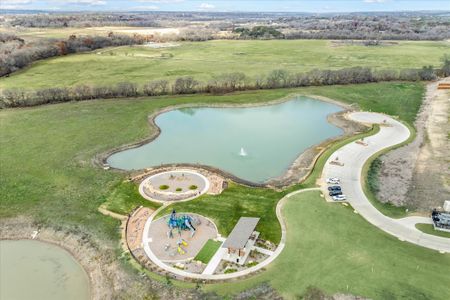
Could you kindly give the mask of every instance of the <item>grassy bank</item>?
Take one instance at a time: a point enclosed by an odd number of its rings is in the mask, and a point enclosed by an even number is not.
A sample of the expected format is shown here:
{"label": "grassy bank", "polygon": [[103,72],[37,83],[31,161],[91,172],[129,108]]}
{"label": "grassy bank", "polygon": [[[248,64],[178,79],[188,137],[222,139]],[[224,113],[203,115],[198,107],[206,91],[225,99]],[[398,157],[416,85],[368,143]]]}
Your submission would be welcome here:
{"label": "grassy bank", "polygon": [[450,254],[443,254],[407,243],[399,240],[375,228],[360,216],[354,213],[352,208],[337,204],[324,202],[317,191],[293,195],[287,202],[283,210],[288,229],[286,247],[273,264],[268,267],[266,272],[251,278],[231,283],[211,285],[204,287],[209,291],[215,291],[225,295],[234,293],[263,281],[267,281],[288,299],[295,299],[304,293],[308,286],[315,286],[331,294],[338,292],[364,296],[373,299],[446,299],[448,294],[448,285],[450,274],[436,271],[450,268]]}
{"label": "grassy bank", "polygon": [[[149,127],[147,120],[148,115],[162,108],[176,104],[241,103],[260,103],[281,98],[293,93],[321,95],[348,103],[356,103],[362,108],[398,115],[405,120],[412,120],[420,104],[423,87],[422,83],[382,83],[371,84],[257,91],[218,96],[201,95],[178,97],[160,97],[133,99],[92,101],[51,105],[27,109],[9,109],[0,111],[0,119],[2,126],[0,133],[1,149],[0,153],[1,171],[0,184],[2,192],[2,200],[0,204],[0,217],[4,218],[20,215],[30,215],[40,222],[56,226],[78,227],[108,239],[117,240],[118,222],[97,212],[98,206],[106,201],[112,210],[122,213],[134,206],[142,205],[142,201],[136,197],[136,191],[120,184],[126,175],[122,172],[106,171],[92,165],[93,156],[115,147],[148,137],[154,129]],[[257,200],[249,198],[248,204],[241,204],[248,208],[247,215],[259,213],[264,209],[272,206],[281,195],[276,196],[270,192],[251,190],[235,187],[225,196],[229,199],[238,198],[245,202],[246,194],[259,194],[265,199],[262,207],[253,207]],[[268,239],[277,239],[275,222],[274,226],[267,225]],[[221,221],[220,230],[227,233],[234,218],[228,218],[228,221]],[[273,210],[265,213],[267,224],[275,220]]]}
{"label": "grassy bank", "polygon": [[391,69],[420,68],[425,65],[439,66],[441,57],[449,51],[449,42],[415,42],[401,41],[396,44],[379,46],[346,45],[324,40],[268,40],[264,41],[244,40],[216,40],[206,42],[182,43],[177,47],[156,49],[144,46],[122,47],[96,51],[91,53],[77,54],[40,61],[31,66],[8,77],[0,79],[0,88],[45,88],[59,86],[72,86],[81,84],[100,85],[109,85],[124,81],[128,81],[140,84],[156,79],[166,79],[171,81],[180,76],[190,75],[201,81],[209,81],[213,75],[232,72],[242,72],[252,79],[280,68],[293,72],[305,72],[314,69],[338,69],[356,66],[365,66],[377,69]]}
{"label": "grassy bank", "polygon": [[435,230],[432,224],[416,224],[415,227],[419,230],[425,233],[438,236],[441,237],[450,238],[450,232],[447,232]]}
{"label": "grassy bank", "polygon": [[[25,109],[9,109],[0,111],[1,130],[0,135],[1,191],[0,218],[29,215],[39,222],[50,226],[75,228],[79,232],[88,232],[107,243],[118,246],[118,221],[98,213],[97,207],[105,202],[108,209],[123,214],[139,205],[155,206],[137,196],[137,187],[123,182],[127,173],[101,169],[92,164],[93,157],[112,148],[148,137],[155,128],[149,128],[146,116],[165,107],[178,104],[245,103],[260,103],[281,98],[294,93],[323,96],[349,103],[357,103],[361,108],[396,115],[411,123],[420,104],[423,87],[422,83],[382,83],[372,84],[245,92],[221,96],[204,95],[92,101],[51,105]],[[410,298],[417,293],[427,298],[439,298],[443,280],[430,271],[450,261],[446,256],[401,242],[379,231],[350,210],[339,205],[326,204],[316,193],[308,193],[306,201],[302,198],[290,198],[285,209],[289,229],[287,247],[267,272],[250,279],[226,285],[214,285],[206,287],[226,295],[267,280],[288,298],[302,294],[308,285],[315,285],[329,293],[340,291],[363,295],[377,299],[394,298]],[[240,216],[257,216],[261,218],[258,228],[266,239],[279,242],[280,230],[274,211],[277,201],[285,194],[266,189],[253,189],[232,184],[221,196],[203,196],[193,201],[179,204],[178,210],[194,210],[214,219],[222,234],[228,234]],[[427,280],[437,281],[437,286],[430,290]],[[414,278],[407,277],[418,267],[420,271]],[[159,275],[149,274],[153,278],[164,280]],[[191,286],[177,282],[176,286]],[[319,164],[314,176],[321,170]]]}

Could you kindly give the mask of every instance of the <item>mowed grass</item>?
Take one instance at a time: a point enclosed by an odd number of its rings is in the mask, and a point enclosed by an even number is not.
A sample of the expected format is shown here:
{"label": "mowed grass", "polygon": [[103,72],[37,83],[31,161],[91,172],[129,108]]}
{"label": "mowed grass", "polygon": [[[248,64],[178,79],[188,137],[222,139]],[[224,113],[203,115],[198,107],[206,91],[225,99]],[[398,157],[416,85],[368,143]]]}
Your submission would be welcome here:
{"label": "mowed grass", "polygon": [[420,68],[425,65],[440,66],[440,58],[446,53],[450,53],[450,43],[445,41],[441,42],[413,42],[403,41],[393,45],[367,47],[358,45],[337,45],[333,41],[321,40],[271,40],[267,41],[221,40],[204,42],[181,42],[179,47],[155,49],[144,46],[122,47],[109,49],[100,49],[94,52],[54,58],[37,62],[30,67],[15,73],[8,77],[0,79],[0,89],[9,88],[43,88],[59,86],[72,86],[80,84],[109,85],[119,82],[128,81],[141,84],[154,79],[166,79],[171,81],[180,76],[190,75],[201,81],[209,81],[213,75],[232,72],[243,72],[252,79],[267,74],[272,70],[281,68],[293,72],[304,72],[314,69],[337,69],[355,66],[365,66],[382,69]]}
{"label": "mowed grass", "polygon": [[450,254],[443,254],[404,242],[383,232],[370,224],[360,216],[353,213],[353,209],[336,203],[327,203],[319,196],[319,192],[307,192],[290,197],[282,211],[288,225],[286,247],[274,263],[268,266],[266,271],[251,278],[230,283],[209,285],[204,287],[207,291],[215,291],[225,295],[229,295],[264,281],[268,282],[288,299],[296,299],[303,294],[308,286],[315,286],[329,294],[340,293],[360,295],[373,299],[448,299],[449,291],[450,273],[443,271],[450,269]]}
{"label": "mowed grass", "polygon": [[435,230],[432,224],[416,224],[415,227],[421,231],[425,233],[442,237],[449,238],[450,238],[450,232]]}
{"label": "mowed grass", "polygon": [[131,211],[138,206],[142,206],[150,208],[154,210],[161,206],[161,204],[144,199],[140,194],[138,185],[132,182],[125,181],[118,184],[114,187],[112,192],[107,196],[104,205],[105,208],[111,211],[119,214],[126,215]]}
{"label": "mowed grass", "polygon": [[281,227],[276,217],[275,210],[276,204],[284,194],[270,189],[252,188],[231,183],[227,189],[217,196],[205,195],[191,201],[176,203],[161,211],[158,216],[162,216],[168,214],[173,208],[178,212],[194,212],[208,217],[212,219],[218,228],[220,234],[224,236],[228,236],[238,221],[240,217],[260,217],[256,230],[261,232],[261,238],[268,240],[275,243],[279,243],[281,236]]}
{"label": "mowed grass", "polygon": [[[125,188],[120,184],[126,178],[126,173],[102,169],[92,164],[93,158],[98,154],[118,146],[138,141],[149,136],[155,130],[148,125],[147,116],[153,112],[175,104],[193,105],[219,103],[260,103],[281,98],[293,93],[325,96],[349,103],[358,103],[363,108],[397,115],[406,120],[412,120],[420,104],[424,86],[420,83],[383,83],[372,84],[255,91],[218,96],[202,95],[89,101],[51,105],[22,109],[7,109],[0,111],[0,158],[1,170],[0,183],[2,198],[0,202],[0,218],[22,215],[32,216],[37,222],[50,225],[75,227],[111,241],[118,240],[118,221],[100,214],[97,209],[105,201],[111,209],[120,213],[142,204],[134,188]],[[237,215],[229,217],[227,213],[242,210],[247,215],[259,215],[262,219],[261,223],[267,238],[278,243],[279,231],[274,212],[275,202],[283,196],[272,191],[246,188],[236,186],[217,197],[203,197],[197,200],[213,207],[200,207],[199,213],[221,217],[217,224],[222,233],[229,232],[237,220]],[[189,205],[197,205],[196,201]]]}
{"label": "mowed grass", "polygon": [[200,261],[204,263],[204,264],[208,264],[211,259],[220,247],[222,243],[222,242],[209,239],[197,255],[195,256],[194,260]]}
{"label": "mowed grass", "polygon": [[[0,183],[2,198],[0,202],[0,218],[5,218],[26,215],[45,225],[75,229],[79,232],[89,233],[105,242],[119,247],[119,222],[98,212],[97,208],[105,202],[111,210],[122,213],[144,203],[136,196],[136,186],[123,184],[126,173],[103,169],[92,164],[93,157],[103,151],[147,137],[154,129],[148,127],[147,115],[164,107],[177,104],[246,103],[260,103],[281,98],[293,93],[325,96],[349,103],[357,103],[363,108],[397,115],[411,123],[420,104],[424,88],[422,83],[381,83],[372,84],[245,92],[221,96],[198,95],[190,96],[91,101],[50,105],[24,109],[8,109],[0,111],[0,158],[1,170]],[[288,238],[285,250],[267,271],[249,279],[227,284],[205,286],[209,290],[214,290],[224,294],[233,293],[267,280],[288,299],[302,294],[308,285],[314,285],[330,293],[340,292],[362,295],[376,299],[444,299],[448,292],[449,273],[435,271],[449,269],[450,260],[449,256],[401,242],[373,227],[350,209],[337,204],[327,204],[315,192],[289,198],[284,210],[288,228]],[[280,233],[274,211],[276,203],[286,193],[262,189],[253,189],[232,184],[221,196],[204,196],[186,204],[199,213],[215,219],[221,233],[225,234],[232,229],[240,215],[262,217],[258,228],[269,239],[278,242]]]}

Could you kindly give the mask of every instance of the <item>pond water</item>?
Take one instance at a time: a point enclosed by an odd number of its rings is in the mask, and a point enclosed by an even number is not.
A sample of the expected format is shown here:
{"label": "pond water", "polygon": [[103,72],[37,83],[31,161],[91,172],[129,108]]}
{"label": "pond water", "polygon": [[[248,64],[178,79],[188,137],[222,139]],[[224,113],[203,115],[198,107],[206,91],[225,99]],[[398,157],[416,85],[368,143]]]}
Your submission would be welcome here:
{"label": "pond water", "polygon": [[17,300],[34,299],[44,299],[49,300],[63,299],[67,300],[74,299],[90,299],[89,284],[89,280],[84,270],[72,256],[69,252],[57,246],[50,244],[31,240],[9,241],[0,241],[0,299],[13,299]]}
{"label": "pond water", "polygon": [[155,121],[161,130],[161,134],[153,141],[139,147],[122,151],[111,155],[107,161],[113,167],[128,170],[138,169],[170,163],[196,163],[212,166],[227,171],[240,178],[254,182],[260,183],[282,175],[299,155],[308,148],[330,138],[343,134],[341,129],[327,122],[327,116],[343,109],[337,105],[304,97],[296,97],[291,100],[283,103],[266,106],[243,108],[191,108],[179,109],[164,113],[158,116]]}

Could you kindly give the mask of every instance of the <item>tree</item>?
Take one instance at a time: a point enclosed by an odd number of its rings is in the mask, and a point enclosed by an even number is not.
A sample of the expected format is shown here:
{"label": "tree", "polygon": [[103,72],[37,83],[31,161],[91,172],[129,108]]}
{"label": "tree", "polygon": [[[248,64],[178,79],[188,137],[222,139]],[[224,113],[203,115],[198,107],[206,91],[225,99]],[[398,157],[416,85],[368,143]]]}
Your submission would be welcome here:
{"label": "tree", "polygon": [[135,84],[128,82],[121,82],[116,85],[116,90],[117,96],[122,97],[134,97],[138,95],[137,88],[136,84]]}
{"label": "tree", "polygon": [[436,79],[436,75],[433,66],[429,65],[431,66],[423,66],[421,70],[418,73],[419,76],[421,80],[432,80]]}
{"label": "tree", "polygon": [[289,74],[286,70],[282,69],[278,69],[270,72],[267,77],[266,82],[267,80],[267,86],[268,88],[272,88],[287,87],[289,78]]}
{"label": "tree", "polygon": [[440,71],[442,76],[446,77],[449,76],[450,76],[450,55],[445,55],[441,58],[442,64],[442,66]]}
{"label": "tree", "polygon": [[167,94],[168,92],[167,87],[168,89],[168,81],[166,80],[154,80],[144,84],[143,89],[144,94],[148,96],[163,95]]}
{"label": "tree", "polygon": [[212,92],[229,92],[238,90],[244,87],[247,78],[245,74],[241,72],[235,72],[231,73],[226,73],[213,76],[207,88]]}
{"label": "tree", "polygon": [[197,81],[191,76],[188,76],[184,77],[180,77],[176,79],[172,87],[173,93],[176,94],[183,94],[192,93],[196,90],[193,89],[198,85],[198,81]]}

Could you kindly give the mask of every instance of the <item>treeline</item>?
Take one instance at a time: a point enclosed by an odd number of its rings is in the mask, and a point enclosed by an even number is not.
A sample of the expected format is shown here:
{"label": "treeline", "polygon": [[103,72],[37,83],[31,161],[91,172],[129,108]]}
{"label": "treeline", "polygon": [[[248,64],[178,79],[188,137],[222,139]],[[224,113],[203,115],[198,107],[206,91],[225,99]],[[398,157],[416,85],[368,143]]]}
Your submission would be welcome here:
{"label": "treeline", "polygon": [[235,28],[232,33],[238,34],[240,39],[279,39],[284,38],[284,34],[272,27],[264,26],[254,26],[254,27],[250,29],[241,27]]}
{"label": "treeline", "polygon": [[159,23],[153,17],[149,15],[123,13],[74,13],[52,14],[23,14],[13,15],[9,21],[8,19],[8,25],[12,27],[46,28],[80,27],[111,26],[125,26],[148,27],[159,27]]}
{"label": "treeline", "polygon": [[142,85],[129,82],[123,82],[110,86],[99,86],[81,85],[73,87],[59,87],[28,91],[21,89],[9,89],[3,90],[0,99],[0,108],[35,106],[45,104],[108,98],[125,98],[143,96],[176,95],[186,94],[205,93],[221,94],[235,91],[264,89],[285,88],[342,84],[353,84],[386,81],[409,81],[432,80],[439,76],[450,76],[450,58],[445,58],[443,67],[436,70],[431,66],[420,69],[390,70],[374,70],[364,67],[356,67],[337,70],[314,70],[304,73],[292,73],[282,69],[274,70],[265,76],[250,80],[245,74],[238,72],[213,76],[209,82],[199,82],[190,76],[180,77],[173,82],[166,80],[154,80]]}
{"label": "treeline", "polygon": [[286,39],[357,39],[362,40],[366,39],[393,40],[444,40],[450,38],[450,17],[446,16],[429,16],[399,15],[379,14],[372,16],[353,14],[346,14],[323,18],[313,16],[280,18],[274,22],[281,27]]}
{"label": "treeline", "polygon": [[[268,38],[278,39],[282,38],[293,39],[327,39],[394,40],[444,40],[450,38],[450,17],[448,12],[369,12],[329,14],[275,13],[243,13],[195,12],[166,12],[76,13],[63,13],[9,14],[2,25],[7,28],[24,27],[56,27],[61,28],[70,27],[122,26],[184,28],[195,27],[193,32],[202,40],[213,38],[236,38],[245,39]],[[230,33],[239,28],[239,30],[229,36],[223,33]],[[191,41],[190,36],[186,34],[184,38]],[[171,38],[176,40],[176,35]]]}
{"label": "treeline", "polygon": [[5,33],[0,33],[0,76],[4,76],[24,67],[29,65],[35,61],[52,57],[75,53],[90,51],[106,47],[128,45],[141,44],[146,41],[145,37],[138,35],[131,36],[127,35],[118,35],[111,32],[106,36],[86,36],[78,37],[73,35],[68,38],[63,40],[51,39],[43,39],[35,41],[29,43],[13,34]]}

